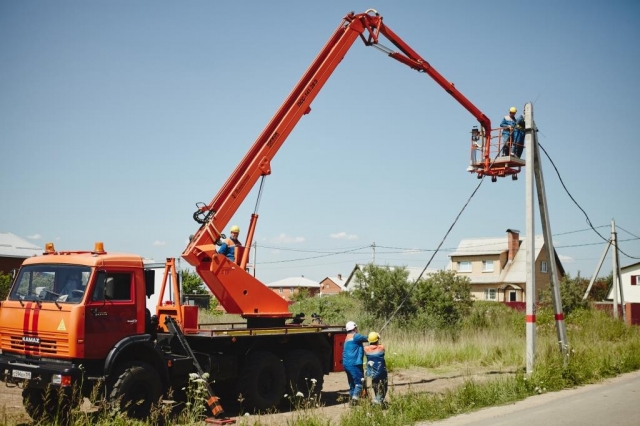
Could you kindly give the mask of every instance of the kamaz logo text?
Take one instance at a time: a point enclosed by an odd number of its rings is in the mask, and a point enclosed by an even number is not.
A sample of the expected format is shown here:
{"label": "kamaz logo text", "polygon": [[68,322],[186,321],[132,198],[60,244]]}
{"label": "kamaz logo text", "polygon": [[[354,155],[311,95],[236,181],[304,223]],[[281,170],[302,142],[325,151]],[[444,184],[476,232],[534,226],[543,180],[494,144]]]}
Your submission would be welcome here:
{"label": "kamaz logo text", "polygon": [[35,345],[39,345],[40,343],[40,339],[39,337],[23,336],[22,338],[22,342],[26,344]]}

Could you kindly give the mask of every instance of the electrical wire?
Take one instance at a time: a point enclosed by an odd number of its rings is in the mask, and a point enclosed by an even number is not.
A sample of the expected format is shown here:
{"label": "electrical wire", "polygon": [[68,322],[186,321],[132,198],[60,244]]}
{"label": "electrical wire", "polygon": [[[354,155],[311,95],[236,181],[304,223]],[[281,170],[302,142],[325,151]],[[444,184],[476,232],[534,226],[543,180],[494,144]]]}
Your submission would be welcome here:
{"label": "electrical wire", "polygon": [[[406,295],[396,309],[382,326],[381,331],[383,331],[399,311],[408,299],[413,290],[429,267],[431,263],[455,225],[464,211],[483,183],[486,176],[483,173],[482,178],[465,203],[457,215],[428,261],[424,268],[416,279],[411,285]],[[499,149],[490,166],[492,167],[500,153]]]}
{"label": "electrical wire", "polygon": [[[586,212],[574,198],[566,186],[560,174],[558,169],[553,161],[550,156],[541,144],[538,141],[538,145],[546,155],[554,169],[559,179],[562,186],[569,197],[580,210],[581,210],[585,217],[587,223],[594,232],[602,239],[607,242],[611,241],[610,240],[601,235],[592,224],[590,219]],[[619,252],[632,259],[640,259],[640,257],[635,257],[628,254],[623,251],[618,245],[616,248]]]}
{"label": "electrical wire", "polygon": [[312,256],[304,258],[291,259],[265,262],[261,262],[261,264],[268,264],[283,263],[300,261],[320,258],[337,255],[341,254],[350,253],[369,248],[371,246],[364,246],[356,248],[342,251],[338,252],[327,253],[316,256]]}

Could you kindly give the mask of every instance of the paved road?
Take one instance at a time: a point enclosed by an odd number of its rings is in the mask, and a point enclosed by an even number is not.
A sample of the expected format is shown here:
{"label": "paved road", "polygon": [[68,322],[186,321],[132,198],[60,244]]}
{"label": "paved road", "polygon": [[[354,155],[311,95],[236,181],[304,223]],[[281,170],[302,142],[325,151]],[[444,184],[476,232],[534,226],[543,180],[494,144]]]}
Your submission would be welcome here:
{"label": "paved road", "polygon": [[640,371],[630,373],[593,385],[535,396],[511,405],[484,409],[473,413],[461,415],[440,422],[422,422],[415,426],[422,426],[430,425],[447,426],[469,425],[478,426],[554,426],[558,425],[567,426],[599,425],[632,426],[640,426]]}

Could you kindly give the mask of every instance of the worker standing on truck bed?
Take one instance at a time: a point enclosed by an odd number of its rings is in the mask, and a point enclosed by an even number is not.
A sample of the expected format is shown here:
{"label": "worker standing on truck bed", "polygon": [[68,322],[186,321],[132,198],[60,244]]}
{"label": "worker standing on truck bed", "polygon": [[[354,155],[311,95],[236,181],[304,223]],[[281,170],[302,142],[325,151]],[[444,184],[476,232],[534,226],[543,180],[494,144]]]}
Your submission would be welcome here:
{"label": "worker standing on truck bed", "polygon": [[344,369],[347,375],[349,385],[350,401],[350,405],[356,405],[363,390],[364,374],[363,364],[364,352],[363,343],[367,341],[367,337],[358,333],[357,323],[350,321],[346,323],[347,336],[344,343],[342,360]]}
{"label": "worker standing on truck bed", "polygon": [[230,229],[230,237],[224,240],[223,241],[218,251],[218,253],[225,255],[230,261],[235,262],[235,246],[241,247],[242,245],[238,238],[240,230],[237,225],[233,225]]}

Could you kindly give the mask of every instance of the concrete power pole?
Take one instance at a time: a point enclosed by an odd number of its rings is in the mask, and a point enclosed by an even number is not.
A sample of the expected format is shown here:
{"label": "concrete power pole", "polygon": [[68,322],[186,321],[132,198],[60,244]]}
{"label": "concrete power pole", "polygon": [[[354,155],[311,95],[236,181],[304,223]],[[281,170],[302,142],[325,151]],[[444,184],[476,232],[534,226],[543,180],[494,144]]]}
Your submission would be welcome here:
{"label": "concrete power pole", "polygon": [[526,221],[527,238],[526,273],[527,277],[526,296],[526,306],[527,374],[532,374],[535,361],[535,325],[536,321],[535,310],[536,293],[535,288],[535,243],[533,195],[534,189],[534,179],[536,186],[544,240],[547,255],[555,315],[557,336],[560,348],[566,358],[569,352],[568,343],[560,293],[555,252],[552,239],[550,220],[547,205],[546,193],[540,158],[540,152],[537,137],[537,130],[533,117],[533,107],[532,103],[527,103],[524,108],[525,126],[525,145],[527,149],[526,162],[528,166],[526,176]]}

